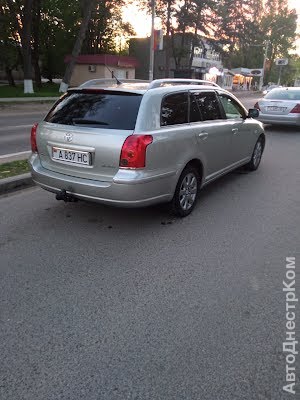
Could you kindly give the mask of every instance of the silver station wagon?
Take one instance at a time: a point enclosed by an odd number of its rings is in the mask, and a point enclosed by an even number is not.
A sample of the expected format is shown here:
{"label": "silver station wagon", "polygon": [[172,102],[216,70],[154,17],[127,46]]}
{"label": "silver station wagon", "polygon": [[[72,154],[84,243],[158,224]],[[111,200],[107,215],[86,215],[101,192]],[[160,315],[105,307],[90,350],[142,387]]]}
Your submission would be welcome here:
{"label": "silver station wagon", "polygon": [[43,121],[33,126],[31,133],[32,156],[29,160],[33,179],[39,186],[56,194],[57,200],[72,201],[79,199],[101,202],[105,204],[126,207],[148,206],[156,203],[169,202],[174,214],[184,217],[194,209],[200,188],[235,168],[245,165],[250,170],[256,170],[259,165],[265,145],[265,136],[262,124],[255,119],[259,113],[256,109],[247,110],[232,94],[209,82],[179,79],[163,79],[150,82],[93,80],[69,91],[57,101]]}

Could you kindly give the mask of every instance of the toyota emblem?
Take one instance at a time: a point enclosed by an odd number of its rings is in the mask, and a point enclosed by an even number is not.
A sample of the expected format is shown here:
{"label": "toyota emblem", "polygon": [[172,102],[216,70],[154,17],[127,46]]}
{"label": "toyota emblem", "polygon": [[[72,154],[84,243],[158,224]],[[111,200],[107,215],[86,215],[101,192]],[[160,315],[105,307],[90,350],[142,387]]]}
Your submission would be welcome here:
{"label": "toyota emblem", "polygon": [[65,133],[64,139],[68,142],[72,142],[73,138],[73,134],[69,132]]}

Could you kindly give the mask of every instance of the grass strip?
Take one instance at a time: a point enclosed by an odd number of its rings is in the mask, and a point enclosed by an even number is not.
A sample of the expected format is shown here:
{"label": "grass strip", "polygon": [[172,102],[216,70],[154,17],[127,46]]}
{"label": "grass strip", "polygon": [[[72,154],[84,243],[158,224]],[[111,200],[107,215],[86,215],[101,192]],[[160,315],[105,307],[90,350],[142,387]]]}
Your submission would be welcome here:
{"label": "grass strip", "polygon": [[0,179],[6,178],[26,173],[28,173],[30,170],[27,160],[18,160],[20,161],[15,161],[3,164],[0,164]]}
{"label": "grass strip", "polygon": [[58,97],[62,94],[60,93],[59,92],[59,85],[54,83],[43,83],[41,87],[36,87],[38,86],[34,85],[34,93],[32,94],[24,94],[24,89],[23,84],[19,84],[14,87],[7,85],[0,86],[0,98],[7,98],[30,97]]}

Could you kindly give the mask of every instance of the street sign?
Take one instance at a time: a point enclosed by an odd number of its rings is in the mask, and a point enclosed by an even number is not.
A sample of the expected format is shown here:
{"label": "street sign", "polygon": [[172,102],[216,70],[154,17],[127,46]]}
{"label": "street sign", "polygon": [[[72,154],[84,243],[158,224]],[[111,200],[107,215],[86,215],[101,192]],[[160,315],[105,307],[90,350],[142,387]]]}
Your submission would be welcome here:
{"label": "street sign", "polygon": [[280,66],[284,66],[288,65],[288,59],[284,58],[280,59],[276,59],[275,61],[276,65]]}

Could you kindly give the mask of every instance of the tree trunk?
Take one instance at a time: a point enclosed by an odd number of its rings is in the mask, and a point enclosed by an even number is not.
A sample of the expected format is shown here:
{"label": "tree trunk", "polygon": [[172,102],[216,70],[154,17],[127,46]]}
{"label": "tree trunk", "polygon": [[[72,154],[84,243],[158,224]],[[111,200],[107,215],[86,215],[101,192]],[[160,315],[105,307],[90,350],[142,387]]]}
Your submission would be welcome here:
{"label": "tree trunk", "polygon": [[34,7],[33,20],[32,26],[33,36],[33,50],[32,54],[33,58],[34,74],[35,78],[35,82],[38,87],[41,87],[42,85],[41,79],[41,75],[39,63],[39,45],[40,37],[39,33],[40,33],[41,7],[41,0],[34,0],[33,7]]}
{"label": "tree trunk", "polygon": [[[22,53],[23,62],[24,82],[24,93],[33,93],[32,74],[31,46],[31,36],[32,22],[33,0],[24,0],[24,6],[21,10],[19,4],[12,0],[7,0],[7,4],[9,8],[10,12],[13,17],[12,22],[21,39]],[[18,17],[21,13],[21,22]]]}
{"label": "tree trunk", "polygon": [[22,18],[22,30],[21,34],[22,48],[23,59],[24,77],[24,93],[33,93],[32,74],[32,67],[31,44],[31,38],[32,18],[33,0],[25,0],[24,8],[24,12]]}
{"label": "tree trunk", "polygon": [[194,56],[195,45],[197,40],[198,34],[198,27],[200,22],[201,12],[203,10],[199,10],[197,14],[197,18],[195,23],[194,34],[192,41],[192,46],[189,61],[189,70],[193,69],[192,68]]}
{"label": "tree trunk", "polygon": [[95,6],[95,0],[85,0],[85,4],[83,17],[78,35],[72,51],[71,59],[68,64],[66,68],[65,74],[61,83],[59,91],[62,92],[66,92],[68,88],[75,65],[77,56],[79,55],[81,50],[82,44],[85,38],[88,26],[91,16],[91,14]]}

